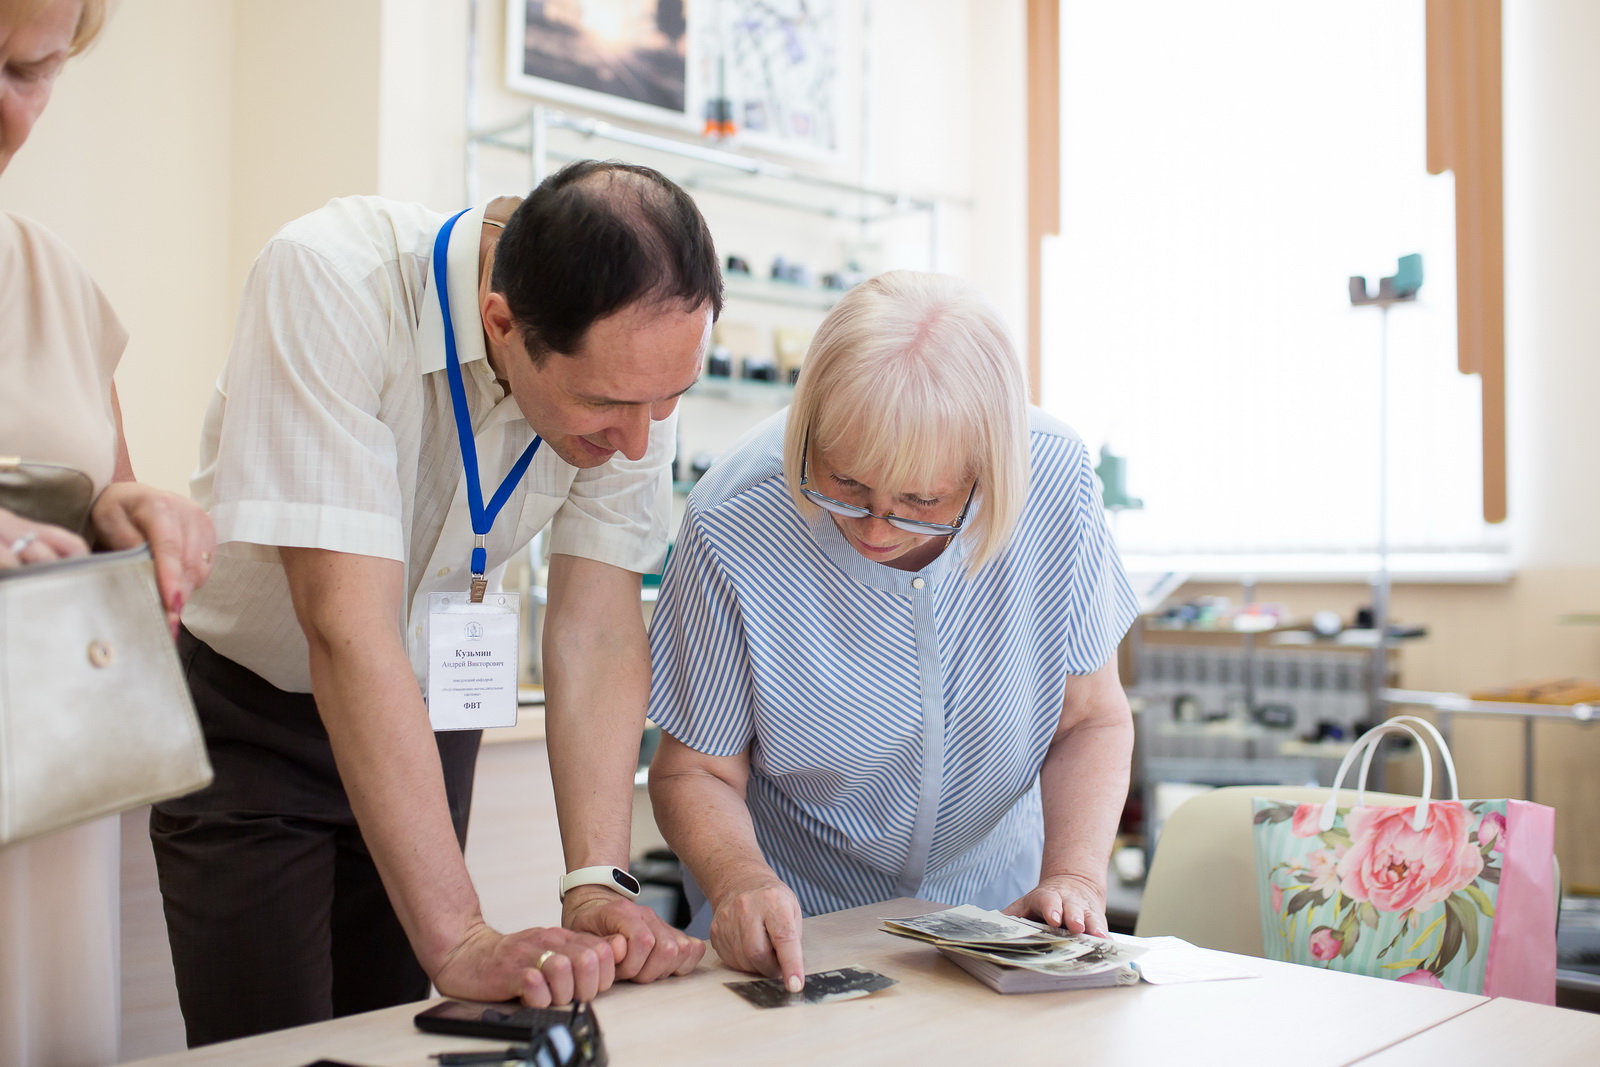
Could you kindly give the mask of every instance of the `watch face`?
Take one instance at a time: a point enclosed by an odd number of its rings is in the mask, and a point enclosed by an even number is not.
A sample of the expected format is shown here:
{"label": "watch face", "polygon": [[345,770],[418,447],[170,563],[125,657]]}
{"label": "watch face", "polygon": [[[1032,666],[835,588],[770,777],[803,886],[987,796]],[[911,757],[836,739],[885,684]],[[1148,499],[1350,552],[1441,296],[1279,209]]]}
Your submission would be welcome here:
{"label": "watch face", "polygon": [[640,891],[641,885],[639,881],[627,872],[619,868],[613,868],[612,877],[615,882],[626,891],[632,894],[636,894]]}

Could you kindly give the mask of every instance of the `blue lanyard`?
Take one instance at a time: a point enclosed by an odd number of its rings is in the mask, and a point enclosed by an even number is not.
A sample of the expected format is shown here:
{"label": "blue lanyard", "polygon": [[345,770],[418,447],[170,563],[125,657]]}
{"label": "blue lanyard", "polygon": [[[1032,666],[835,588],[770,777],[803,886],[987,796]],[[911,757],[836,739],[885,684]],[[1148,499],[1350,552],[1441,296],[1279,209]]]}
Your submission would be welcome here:
{"label": "blue lanyard", "polygon": [[468,211],[464,210],[447,220],[436,237],[433,252],[433,272],[443,319],[447,371],[466,482],[471,524],[477,540],[471,554],[474,601],[480,601],[487,560],[485,538],[516,485],[524,476],[542,441],[538,434],[516,461],[488,504],[484,505],[475,440],[455,338],[447,284],[447,256],[449,240],[454,224]]}

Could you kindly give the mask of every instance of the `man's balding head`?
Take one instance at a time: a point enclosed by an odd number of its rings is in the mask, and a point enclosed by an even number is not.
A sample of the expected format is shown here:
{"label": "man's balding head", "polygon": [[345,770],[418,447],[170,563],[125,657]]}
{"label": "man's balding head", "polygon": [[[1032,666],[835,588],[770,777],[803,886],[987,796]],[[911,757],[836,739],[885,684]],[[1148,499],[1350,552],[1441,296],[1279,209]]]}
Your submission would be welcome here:
{"label": "man's balding head", "polygon": [[649,167],[591,160],[572,163],[543,181],[510,218],[496,246],[491,288],[504,296],[531,358],[538,364],[552,352],[572,355],[594,323],[632,305],[690,311],[709,305],[715,319],[722,307],[722,284],[717,255],[708,228],[691,198],[677,185]]}

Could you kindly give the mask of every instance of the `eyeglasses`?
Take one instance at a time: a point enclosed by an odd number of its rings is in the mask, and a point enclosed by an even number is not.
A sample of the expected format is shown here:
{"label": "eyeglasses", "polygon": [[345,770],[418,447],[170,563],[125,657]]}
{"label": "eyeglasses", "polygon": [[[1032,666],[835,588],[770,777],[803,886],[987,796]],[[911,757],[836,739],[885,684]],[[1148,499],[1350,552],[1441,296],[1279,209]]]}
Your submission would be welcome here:
{"label": "eyeglasses", "polygon": [[808,431],[803,447],[800,487],[802,494],[823,509],[833,514],[848,518],[877,518],[905,532],[929,536],[953,536],[961,527],[967,515],[974,497],[977,484],[975,480],[961,511],[954,524],[942,524],[897,516],[892,513],[877,515],[866,508],[837,500],[807,486],[809,479],[809,435]]}

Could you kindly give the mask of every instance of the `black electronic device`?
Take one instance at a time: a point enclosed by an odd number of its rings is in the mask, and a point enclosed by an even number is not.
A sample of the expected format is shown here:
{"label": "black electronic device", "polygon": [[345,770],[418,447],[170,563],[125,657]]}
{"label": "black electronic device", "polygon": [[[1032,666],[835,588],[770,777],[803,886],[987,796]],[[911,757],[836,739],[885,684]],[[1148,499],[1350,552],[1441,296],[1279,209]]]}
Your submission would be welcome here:
{"label": "black electronic device", "polygon": [[1296,711],[1291,705],[1278,703],[1260,705],[1251,711],[1251,718],[1260,725],[1273,728],[1288,729],[1294,726],[1296,719]]}
{"label": "black electronic device", "polygon": [[446,1000],[417,1014],[413,1021],[418,1029],[427,1032],[487,1038],[524,1043],[552,1026],[565,1026],[576,1040],[581,1057],[573,1062],[589,1067],[606,1067],[608,1059],[597,1019],[589,1005],[583,1002],[568,1008],[543,1008],[527,1007],[516,1002],[488,1003]]}

